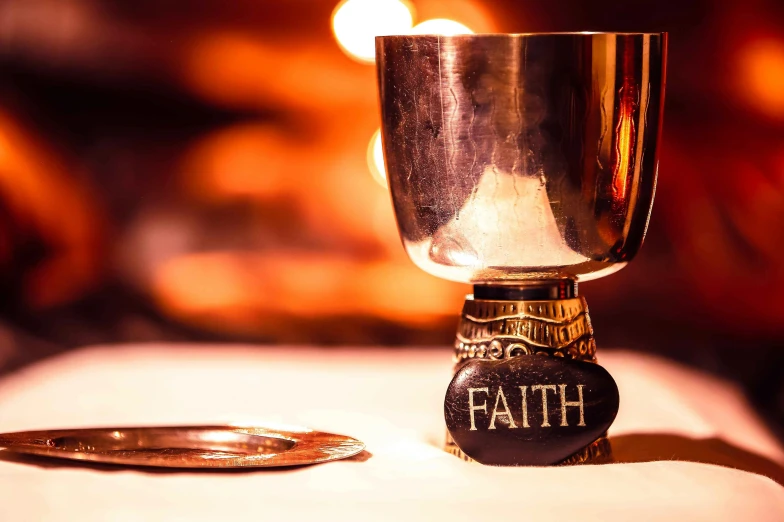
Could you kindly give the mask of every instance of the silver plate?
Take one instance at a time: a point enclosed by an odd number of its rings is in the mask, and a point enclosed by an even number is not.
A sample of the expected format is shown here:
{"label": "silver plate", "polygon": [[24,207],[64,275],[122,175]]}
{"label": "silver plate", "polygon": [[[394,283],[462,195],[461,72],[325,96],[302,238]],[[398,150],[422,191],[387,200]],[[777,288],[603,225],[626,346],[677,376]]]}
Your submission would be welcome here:
{"label": "silver plate", "polygon": [[0,434],[0,449],[17,453],[111,464],[175,468],[232,468],[292,466],[313,464],[351,457],[363,451],[364,443],[350,437],[301,428],[276,429],[256,427],[214,426],[184,426],[180,427],[143,427],[74,429],[35,431]]}

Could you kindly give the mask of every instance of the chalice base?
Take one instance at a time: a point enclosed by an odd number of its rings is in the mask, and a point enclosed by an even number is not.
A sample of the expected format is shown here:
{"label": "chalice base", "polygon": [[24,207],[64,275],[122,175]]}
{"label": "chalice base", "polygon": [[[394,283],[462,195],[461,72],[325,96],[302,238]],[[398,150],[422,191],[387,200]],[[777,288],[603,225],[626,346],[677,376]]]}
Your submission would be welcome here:
{"label": "chalice base", "polygon": [[[456,373],[473,364],[472,372],[491,372],[505,361],[518,357],[534,357],[539,356],[559,358],[568,366],[570,360],[597,363],[595,338],[585,299],[577,294],[577,283],[571,280],[554,280],[513,285],[503,284],[478,284],[474,286],[474,294],[467,296],[461,315],[455,342],[454,360]],[[533,426],[534,432],[540,426],[548,426],[536,436],[552,437],[546,444],[553,444],[562,435],[556,432],[559,426],[566,426],[567,406],[576,410],[578,403],[573,401],[574,387],[562,389],[560,394],[571,393],[573,398],[558,397],[558,385],[564,383],[563,374],[557,374],[549,401],[547,389],[541,390],[541,395],[532,393],[538,386],[528,386],[523,397],[522,411],[528,416],[524,419],[514,416],[507,401],[523,381],[496,395],[493,386],[473,390],[487,391],[481,404],[470,402],[472,431],[479,425],[479,415],[492,416],[491,431],[487,433],[488,446],[506,433],[522,436],[523,430],[504,430],[495,425],[497,420],[503,421],[507,413],[508,428]],[[561,465],[608,462],[612,460],[610,441],[602,431],[598,438],[594,435],[577,451],[552,464]],[[475,461],[462,450],[448,430],[445,450],[467,461]],[[580,388],[580,422],[584,414],[588,415],[588,407],[583,408],[583,391],[588,393],[593,389],[589,383]],[[531,408],[541,404],[544,399],[544,421],[534,418]],[[615,388],[615,411],[611,412],[610,424],[617,410],[617,388]],[[448,391],[446,402],[453,401],[451,408],[455,407],[455,397],[450,397]],[[493,364],[478,363],[474,361],[499,361]],[[462,409],[465,398],[461,395],[459,399]],[[540,367],[533,361],[528,361],[529,366]],[[539,388],[547,388],[546,384],[538,383]],[[548,380],[545,372],[542,379]]]}

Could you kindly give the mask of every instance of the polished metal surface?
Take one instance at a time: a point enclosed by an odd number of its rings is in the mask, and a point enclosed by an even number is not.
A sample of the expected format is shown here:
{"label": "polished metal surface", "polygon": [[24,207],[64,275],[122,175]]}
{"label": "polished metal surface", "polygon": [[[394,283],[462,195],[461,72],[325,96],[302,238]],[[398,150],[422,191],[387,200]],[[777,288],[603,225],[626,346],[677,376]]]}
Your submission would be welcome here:
{"label": "polished metal surface", "polygon": [[255,427],[211,426],[182,427],[103,428],[35,431],[0,434],[0,449],[25,454],[122,465],[180,468],[230,468],[291,466],[312,464],[347,458],[362,452],[365,445],[354,438],[301,428],[276,429]]}
{"label": "polished metal surface", "polygon": [[470,283],[513,283],[533,279],[591,279],[617,271],[636,255],[645,235],[656,185],[657,155],[665,82],[666,34],[606,34],[580,33],[440,36],[385,36],[376,40],[386,170],[400,233],[408,254],[418,266],[436,276]]}

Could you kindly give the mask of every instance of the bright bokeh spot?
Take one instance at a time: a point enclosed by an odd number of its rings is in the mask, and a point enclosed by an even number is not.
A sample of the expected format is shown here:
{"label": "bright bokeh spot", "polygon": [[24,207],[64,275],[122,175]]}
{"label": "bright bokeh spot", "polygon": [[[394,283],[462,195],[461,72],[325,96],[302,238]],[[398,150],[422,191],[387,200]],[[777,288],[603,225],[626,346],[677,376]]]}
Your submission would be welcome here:
{"label": "bright bokeh spot", "polygon": [[765,115],[776,118],[784,119],[784,40],[778,39],[769,39],[751,42],[742,47],[739,53],[739,75],[738,75],[740,91],[746,102]]}
{"label": "bright bokeh spot", "polygon": [[473,34],[472,30],[466,26],[456,21],[447,19],[429,19],[415,26],[412,31],[412,34],[433,34],[447,36],[466,34]]}
{"label": "bright bokeh spot", "polygon": [[341,48],[351,57],[364,62],[373,62],[375,58],[375,36],[405,34],[410,32],[413,22],[413,17],[410,6],[401,0],[345,0],[336,9],[333,15],[332,24],[334,34]]}
{"label": "bright bokeh spot", "polygon": [[386,174],[385,169],[381,134],[381,130],[379,129],[372,135],[368,148],[367,156],[369,168],[375,180],[385,187],[387,186]]}

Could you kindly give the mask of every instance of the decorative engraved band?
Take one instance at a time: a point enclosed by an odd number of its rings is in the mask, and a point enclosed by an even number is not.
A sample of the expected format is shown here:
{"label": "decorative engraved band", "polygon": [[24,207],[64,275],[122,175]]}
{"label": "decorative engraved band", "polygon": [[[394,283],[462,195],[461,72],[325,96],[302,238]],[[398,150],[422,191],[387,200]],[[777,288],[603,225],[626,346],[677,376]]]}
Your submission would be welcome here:
{"label": "decorative engraved band", "polygon": [[[561,357],[596,363],[596,345],[587,305],[583,297],[537,301],[481,300],[468,296],[464,304],[456,337],[454,360],[458,365],[468,359],[479,358],[499,359],[527,355],[539,355]],[[611,447],[606,435],[601,437],[560,464],[601,463],[611,460]],[[448,432],[444,450],[464,460],[474,462],[452,440]]]}
{"label": "decorative engraved band", "polygon": [[484,358],[499,359],[522,355],[536,354],[570,358],[592,362],[596,362],[595,352],[596,348],[586,302],[582,297],[567,299],[531,301],[477,300],[469,296],[465,301],[455,341],[455,363],[471,358]]}

